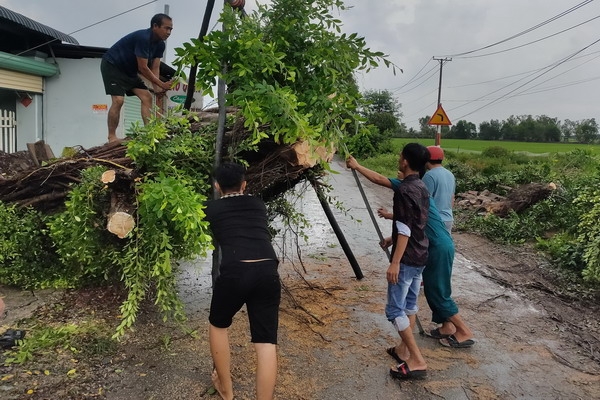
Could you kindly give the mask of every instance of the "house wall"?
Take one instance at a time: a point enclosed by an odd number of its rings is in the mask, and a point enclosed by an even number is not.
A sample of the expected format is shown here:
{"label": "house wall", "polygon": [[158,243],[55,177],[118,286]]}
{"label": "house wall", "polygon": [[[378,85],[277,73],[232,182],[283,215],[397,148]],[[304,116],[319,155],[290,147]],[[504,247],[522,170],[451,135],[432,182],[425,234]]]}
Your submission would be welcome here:
{"label": "house wall", "polygon": [[[100,69],[101,58],[68,59],[57,58],[60,74],[45,79],[44,139],[57,156],[61,154],[64,147],[80,145],[85,148],[101,145],[107,142],[107,113],[110,106],[110,96],[105,94]],[[123,127],[120,123],[118,134],[123,137]]]}
{"label": "house wall", "polygon": [[27,150],[27,143],[35,143],[36,141],[44,139],[42,134],[43,130],[43,108],[44,100],[42,94],[29,93],[32,100],[27,106],[23,105],[20,101],[16,101],[17,135],[17,151]]}

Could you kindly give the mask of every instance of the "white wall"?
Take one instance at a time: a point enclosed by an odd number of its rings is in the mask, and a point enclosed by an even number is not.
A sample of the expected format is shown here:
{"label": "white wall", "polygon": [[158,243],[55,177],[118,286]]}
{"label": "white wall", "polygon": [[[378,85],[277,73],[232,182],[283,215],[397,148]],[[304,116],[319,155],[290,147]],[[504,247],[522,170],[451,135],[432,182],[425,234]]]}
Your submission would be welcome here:
{"label": "white wall", "polygon": [[[79,145],[88,148],[104,144],[107,140],[107,112],[110,105],[110,96],[105,94],[104,88],[100,71],[101,58],[69,59],[57,58],[60,74],[46,79],[45,83],[44,106],[44,141],[50,145],[56,156],[60,155],[64,147]],[[122,137],[122,126],[119,126],[118,135]]]}
{"label": "white wall", "polygon": [[42,139],[43,119],[43,112],[44,100],[41,94],[28,93],[32,98],[32,102],[25,107],[20,101],[16,100],[17,137],[17,151],[27,150],[27,143],[34,143],[37,141]]}

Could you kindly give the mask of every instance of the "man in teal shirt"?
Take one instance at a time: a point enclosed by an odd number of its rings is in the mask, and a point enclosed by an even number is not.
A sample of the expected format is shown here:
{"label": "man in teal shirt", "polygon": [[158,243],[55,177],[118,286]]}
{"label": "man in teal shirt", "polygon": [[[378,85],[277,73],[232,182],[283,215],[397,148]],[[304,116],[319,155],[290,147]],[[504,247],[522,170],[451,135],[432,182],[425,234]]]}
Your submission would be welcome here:
{"label": "man in teal shirt", "polygon": [[442,166],[442,162],[444,158],[444,152],[442,148],[438,146],[429,146],[427,148],[430,154],[430,160],[427,164],[427,171],[422,179],[434,200],[438,210],[447,230],[451,233],[453,222],[453,213],[452,211],[456,186],[455,176],[449,170]]}

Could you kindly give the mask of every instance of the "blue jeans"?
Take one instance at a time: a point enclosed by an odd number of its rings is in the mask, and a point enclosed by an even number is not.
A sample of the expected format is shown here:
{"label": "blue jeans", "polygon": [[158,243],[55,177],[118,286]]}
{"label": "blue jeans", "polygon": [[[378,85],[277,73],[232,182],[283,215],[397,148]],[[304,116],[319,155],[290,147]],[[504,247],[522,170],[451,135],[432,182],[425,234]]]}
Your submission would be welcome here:
{"label": "blue jeans", "polygon": [[388,283],[387,300],[385,311],[387,319],[395,324],[398,330],[401,331],[405,329],[410,325],[407,316],[416,314],[418,310],[417,299],[422,280],[422,272],[425,267],[423,266],[418,267],[406,265],[401,263],[397,284],[392,284]]}

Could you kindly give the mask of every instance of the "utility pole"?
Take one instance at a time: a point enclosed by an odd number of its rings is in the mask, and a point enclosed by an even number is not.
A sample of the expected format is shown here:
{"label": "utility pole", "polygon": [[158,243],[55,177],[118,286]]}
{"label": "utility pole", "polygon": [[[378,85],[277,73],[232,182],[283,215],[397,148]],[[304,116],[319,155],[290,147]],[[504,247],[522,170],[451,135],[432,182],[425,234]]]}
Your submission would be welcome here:
{"label": "utility pole", "polygon": [[[169,15],[169,4],[165,4],[164,7],[164,14]],[[165,49],[162,60],[165,64],[167,61],[167,53],[166,49]],[[165,48],[166,46],[167,40],[165,40]]]}
{"label": "utility pole", "polygon": [[[452,61],[452,58],[439,58],[433,57],[433,60],[438,61],[439,61],[440,65],[439,80],[438,92],[437,105],[439,108],[441,105],[441,99],[442,77],[442,72],[444,63],[447,62]],[[438,125],[437,128],[435,139],[435,144],[436,146],[440,146],[441,136],[441,125]]]}

